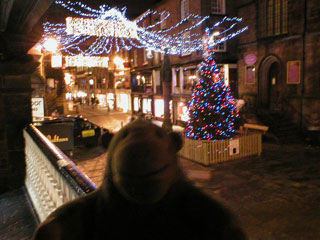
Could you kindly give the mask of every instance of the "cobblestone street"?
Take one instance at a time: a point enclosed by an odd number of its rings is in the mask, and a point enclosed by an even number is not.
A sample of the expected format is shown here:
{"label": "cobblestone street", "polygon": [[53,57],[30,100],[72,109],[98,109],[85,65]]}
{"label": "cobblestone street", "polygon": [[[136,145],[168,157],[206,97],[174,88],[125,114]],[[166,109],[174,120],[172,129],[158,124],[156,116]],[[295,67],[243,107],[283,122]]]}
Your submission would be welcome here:
{"label": "cobblestone street", "polygon": [[[180,158],[180,163],[189,179],[196,185],[214,197],[222,201],[235,212],[248,235],[249,239],[260,240],[278,240],[288,239],[293,240],[320,239],[320,173],[319,160],[320,148],[300,145],[279,145],[271,143],[263,143],[263,155],[241,159],[207,167]],[[103,177],[106,158],[105,150],[100,146],[93,149],[80,150],[74,154],[74,159],[78,166],[99,186]],[[127,115],[117,113],[120,119],[127,119]],[[115,114],[109,113],[112,118],[111,123],[116,120]],[[85,151],[85,156],[80,152]]]}

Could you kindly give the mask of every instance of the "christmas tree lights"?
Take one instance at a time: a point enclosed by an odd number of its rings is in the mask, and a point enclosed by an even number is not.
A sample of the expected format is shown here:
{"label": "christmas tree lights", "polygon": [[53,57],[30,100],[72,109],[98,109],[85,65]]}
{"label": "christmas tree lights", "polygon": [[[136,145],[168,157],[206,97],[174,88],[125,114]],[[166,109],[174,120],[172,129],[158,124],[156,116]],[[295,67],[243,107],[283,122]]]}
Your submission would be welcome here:
{"label": "christmas tree lights", "polygon": [[214,59],[214,44],[210,44],[211,42],[210,29],[206,29],[206,38],[204,42],[204,51],[203,55],[204,59],[199,67],[200,77],[199,81],[194,88],[192,93],[190,102],[188,103],[189,113],[189,118],[186,129],[186,137],[199,140],[215,140],[231,138],[235,132],[235,122],[239,119],[239,114],[235,106],[235,100],[231,94],[229,86],[225,86],[224,80],[220,71]]}

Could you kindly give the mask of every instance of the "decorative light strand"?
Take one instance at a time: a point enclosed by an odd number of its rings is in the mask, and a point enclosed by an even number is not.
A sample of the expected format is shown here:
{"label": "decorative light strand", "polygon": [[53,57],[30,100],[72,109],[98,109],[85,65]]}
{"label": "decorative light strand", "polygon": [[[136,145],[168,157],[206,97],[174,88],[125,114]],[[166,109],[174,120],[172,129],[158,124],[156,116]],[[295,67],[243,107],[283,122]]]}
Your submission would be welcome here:
{"label": "decorative light strand", "polygon": [[[106,5],[99,6],[99,9],[93,9],[79,2],[72,2],[56,1],[56,3],[74,13],[87,18],[67,18],[67,25],[63,24],[52,24],[48,23],[44,24],[44,38],[51,37],[56,37],[61,45],[60,50],[72,55],[82,55],[89,56],[100,55],[106,53],[110,53],[113,47],[118,52],[122,47],[128,50],[133,47],[140,48],[146,48],[156,52],[163,53],[165,52],[170,55],[175,55],[191,53],[197,51],[202,50],[202,41],[201,34],[197,33],[191,33],[194,29],[200,26],[209,17],[203,17],[192,14],[187,17],[175,25],[165,30],[149,30],[165,21],[171,14],[167,12],[160,12],[149,10],[136,21],[129,21],[125,16],[126,8],[111,8]],[[224,17],[223,20],[215,24],[212,28],[208,28],[208,32],[225,22],[234,22],[231,26],[220,34],[225,34],[236,26],[243,19],[239,18],[232,18]],[[146,27],[136,25],[151,14],[158,14],[163,17],[153,25]],[[249,28],[245,27],[220,39],[207,43],[213,46],[222,43],[234,37]],[[193,25],[173,34],[168,33],[183,26],[188,20],[196,21]]]}

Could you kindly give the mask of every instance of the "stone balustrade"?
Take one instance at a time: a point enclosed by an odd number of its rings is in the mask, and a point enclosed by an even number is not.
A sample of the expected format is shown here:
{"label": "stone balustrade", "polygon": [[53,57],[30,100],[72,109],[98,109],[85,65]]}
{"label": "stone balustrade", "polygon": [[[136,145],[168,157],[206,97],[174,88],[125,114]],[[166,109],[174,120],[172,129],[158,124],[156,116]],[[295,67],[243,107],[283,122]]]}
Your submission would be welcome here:
{"label": "stone balustrade", "polygon": [[71,160],[53,144],[33,125],[29,125],[24,131],[26,163],[26,175],[25,184],[32,202],[37,213],[40,221],[42,221],[53,211],[58,207],[65,203],[88,193],[96,189],[96,185],[85,175],[81,172]]}

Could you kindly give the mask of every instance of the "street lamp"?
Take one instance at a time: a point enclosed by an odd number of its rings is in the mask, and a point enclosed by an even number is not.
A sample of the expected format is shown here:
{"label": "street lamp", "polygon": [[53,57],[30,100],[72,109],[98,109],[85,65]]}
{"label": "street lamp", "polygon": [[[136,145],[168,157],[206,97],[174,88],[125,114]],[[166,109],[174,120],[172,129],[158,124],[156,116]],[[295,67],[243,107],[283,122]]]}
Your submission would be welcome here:
{"label": "street lamp", "polygon": [[50,38],[46,39],[43,45],[44,49],[49,52],[56,53],[58,49],[59,44],[57,40],[54,38]]}

